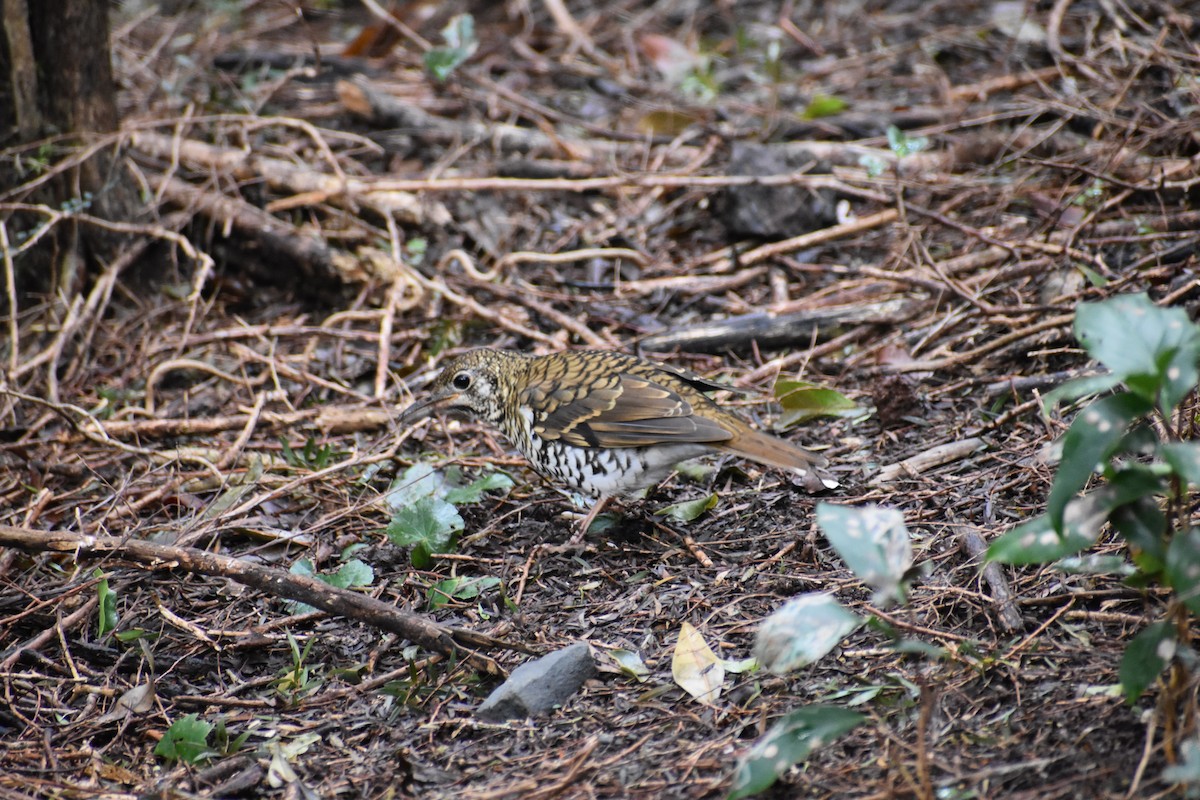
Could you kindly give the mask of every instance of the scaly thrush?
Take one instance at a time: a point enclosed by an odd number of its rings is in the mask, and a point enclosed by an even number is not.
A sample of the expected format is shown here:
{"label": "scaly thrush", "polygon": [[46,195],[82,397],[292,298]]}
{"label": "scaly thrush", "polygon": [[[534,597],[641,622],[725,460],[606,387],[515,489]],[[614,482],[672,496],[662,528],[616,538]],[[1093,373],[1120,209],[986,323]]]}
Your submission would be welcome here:
{"label": "scaly thrush", "polygon": [[498,427],[541,475],[600,498],[574,538],[580,537],[609,496],[626,494],[658,483],[681,461],[712,452],[728,452],[763,464],[807,473],[809,468],[823,466],[827,461],[782,439],[760,432],[707,397],[707,392],[731,389],[686,371],[617,352],[571,351],[539,356],[494,349],[476,349],[448,361],[426,398],[410,406],[397,421],[402,426],[442,410],[464,414]]}

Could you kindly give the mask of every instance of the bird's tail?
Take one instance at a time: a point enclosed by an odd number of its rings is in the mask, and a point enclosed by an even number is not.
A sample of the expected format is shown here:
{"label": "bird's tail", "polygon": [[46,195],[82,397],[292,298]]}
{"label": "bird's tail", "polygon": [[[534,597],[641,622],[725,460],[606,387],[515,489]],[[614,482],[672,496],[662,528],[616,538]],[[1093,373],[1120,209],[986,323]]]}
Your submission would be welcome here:
{"label": "bird's tail", "polygon": [[824,457],[810,452],[778,437],[755,430],[744,423],[740,423],[731,439],[718,445],[723,450],[765,465],[786,469],[794,469],[806,474],[811,468],[825,466],[828,462]]}

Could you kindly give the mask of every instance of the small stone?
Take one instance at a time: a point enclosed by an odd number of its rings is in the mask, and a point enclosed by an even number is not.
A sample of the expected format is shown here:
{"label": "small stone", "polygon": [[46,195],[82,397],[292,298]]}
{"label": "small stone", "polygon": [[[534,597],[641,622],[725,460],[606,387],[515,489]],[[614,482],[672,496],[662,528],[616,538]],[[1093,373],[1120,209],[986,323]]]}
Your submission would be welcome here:
{"label": "small stone", "polygon": [[495,722],[541,715],[551,711],[577,692],[586,680],[596,674],[596,665],[589,646],[586,642],[578,642],[570,646],[519,666],[513,671],[508,680],[495,689],[477,710],[476,716],[487,721]]}

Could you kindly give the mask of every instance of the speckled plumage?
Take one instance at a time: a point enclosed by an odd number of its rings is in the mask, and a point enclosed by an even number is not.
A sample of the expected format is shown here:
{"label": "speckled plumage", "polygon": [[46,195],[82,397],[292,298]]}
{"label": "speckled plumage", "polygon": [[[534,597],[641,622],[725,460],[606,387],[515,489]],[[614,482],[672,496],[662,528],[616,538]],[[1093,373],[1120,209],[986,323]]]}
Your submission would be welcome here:
{"label": "speckled plumage", "polygon": [[618,352],[571,351],[535,357],[511,351],[481,349],[467,352],[448,362],[424,399],[412,405],[399,419],[403,425],[440,410],[462,413],[497,426],[540,474],[582,492],[603,497],[626,494],[659,482],[681,461],[715,451],[732,453],[767,465],[804,471],[826,461],[786,441],[758,431],[710,399],[706,393],[727,388],[694,374]]}

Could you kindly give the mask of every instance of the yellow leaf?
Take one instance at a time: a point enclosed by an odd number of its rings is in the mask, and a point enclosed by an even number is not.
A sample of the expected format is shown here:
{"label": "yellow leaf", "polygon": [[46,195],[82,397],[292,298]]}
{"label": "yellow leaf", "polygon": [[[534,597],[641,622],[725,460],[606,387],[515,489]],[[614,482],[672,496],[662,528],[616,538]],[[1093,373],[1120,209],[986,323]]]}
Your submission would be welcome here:
{"label": "yellow leaf", "polygon": [[722,662],[706,643],[701,635],[690,623],[684,622],[681,627],[672,660],[672,673],[676,683],[696,699],[705,703],[714,703],[720,695],[725,672]]}

